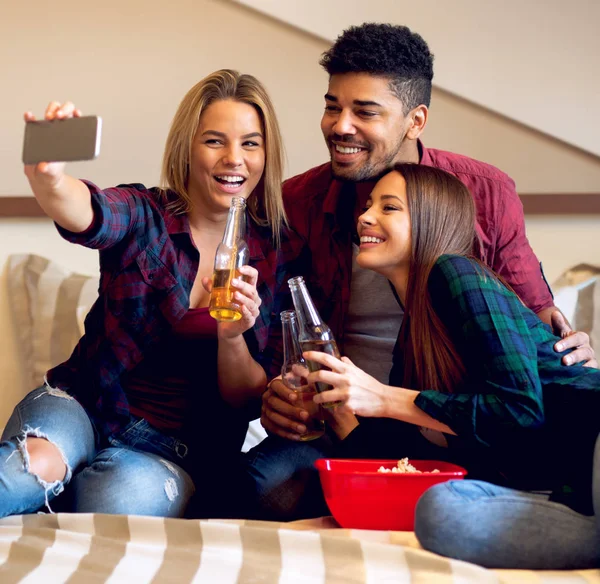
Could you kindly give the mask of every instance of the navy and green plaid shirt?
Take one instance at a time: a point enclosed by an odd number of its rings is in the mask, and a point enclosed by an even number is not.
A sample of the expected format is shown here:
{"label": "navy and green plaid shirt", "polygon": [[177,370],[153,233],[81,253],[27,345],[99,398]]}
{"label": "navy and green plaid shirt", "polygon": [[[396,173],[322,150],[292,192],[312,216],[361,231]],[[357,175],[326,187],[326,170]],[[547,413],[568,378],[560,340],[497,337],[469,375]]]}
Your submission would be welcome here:
{"label": "navy and green plaid shirt", "polygon": [[[454,430],[463,442],[490,449],[491,456],[496,456],[509,475],[519,478],[543,474],[562,484],[576,484],[589,491],[591,484],[592,453],[595,440],[600,430],[600,370],[577,365],[565,366],[560,362],[563,355],[553,351],[558,339],[549,328],[490,272],[474,260],[459,256],[446,255],[439,258],[430,275],[428,289],[434,309],[445,325],[463,360],[467,373],[464,385],[453,394],[423,389],[414,402],[422,410]],[[389,381],[394,385],[401,385],[402,377],[401,367],[395,365]],[[557,483],[548,486],[559,487]]]}
{"label": "navy and green plaid shirt", "polygon": [[[188,310],[190,293],[198,270],[199,252],[193,243],[187,216],[171,214],[160,200],[157,189],[148,189],[140,184],[123,185],[103,191],[88,181],[94,212],[93,224],[84,233],[71,233],[59,227],[60,234],[69,241],[99,250],[100,264],[99,296],[85,320],[85,333],[69,359],[48,372],[47,377],[50,384],[68,391],[81,402],[104,435],[118,431],[129,419],[129,406],[119,380],[124,373],[131,370],[143,359],[146,349],[162,337]],[[260,227],[248,219],[247,240],[250,252],[250,264],[258,270],[258,292],[262,300],[255,326],[244,335],[251,354],[261,364],[267,343],[270,324],[278,314],[275,293],[284,281],[285,275],[279,254],[272,243],[270,227]],[[202,367],[201,358],[197,366]]]}

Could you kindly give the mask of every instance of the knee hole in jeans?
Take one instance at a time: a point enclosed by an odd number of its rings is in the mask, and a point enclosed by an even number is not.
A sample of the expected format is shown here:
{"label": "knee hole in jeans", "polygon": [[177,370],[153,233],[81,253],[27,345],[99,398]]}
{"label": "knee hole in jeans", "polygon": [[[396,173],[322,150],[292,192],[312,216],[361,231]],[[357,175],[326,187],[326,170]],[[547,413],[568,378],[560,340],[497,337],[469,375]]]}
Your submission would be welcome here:
{"label": "knee hole in jeans", "polygon": [[27,451],[29,460],[28,471],[46,483],[52,483],[65,480],[68,468],[63,456],[58,447],[45,438],[33,436],[27,436],[24,441],[24,447]]}

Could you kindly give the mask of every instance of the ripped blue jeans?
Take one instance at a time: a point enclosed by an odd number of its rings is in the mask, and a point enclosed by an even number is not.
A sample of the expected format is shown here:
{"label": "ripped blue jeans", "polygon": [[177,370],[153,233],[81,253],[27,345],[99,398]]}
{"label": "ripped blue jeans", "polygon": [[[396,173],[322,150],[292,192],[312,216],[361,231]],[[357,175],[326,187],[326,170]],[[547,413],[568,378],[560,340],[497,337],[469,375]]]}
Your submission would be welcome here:
{"label": "ripped blue jeans", "polygon": [[[73,512],[147,515],[171,517],[182,517],[194,490],[193,481],[182,467],[188,448],[177,439],[164,435],[152,427],[143,419],[136,418],[120,433],[109,438],[107,446],[99,450],[92,423],[82,406],[68,394],[45,385],[29,393],[15,408],[5,428],[0,445],[0,517],[16,514],[26,514],[54,507],[53,500],[60,495],[56,502],[57,510]],[[45,438],[59,449],[67,470],[64,479],[50,483],[31,473],[27,437]]]}

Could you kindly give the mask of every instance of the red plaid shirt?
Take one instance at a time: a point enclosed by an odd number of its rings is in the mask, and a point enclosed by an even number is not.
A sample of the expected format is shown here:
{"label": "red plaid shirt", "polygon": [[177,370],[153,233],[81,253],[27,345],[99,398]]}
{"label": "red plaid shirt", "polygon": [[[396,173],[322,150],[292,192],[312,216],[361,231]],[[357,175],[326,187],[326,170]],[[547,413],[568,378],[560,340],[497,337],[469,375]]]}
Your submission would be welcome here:
{"label": "red plaid shirt", "polygon": [[[50,384],[66,390],[80,401],[104,435],[120,430],[129,419],[129,407],[120,382],[121,376],[141,362],[147,348],[161,338],[188,310],[190,293],[198,270],[199,253],[193,243],[187,215],[173,215],[164,208],[155,189],[147,189],[142,184],[122,185],[102,191],[90,183],[86,183],[90,189],[94,214],[93,224],[84,233],[72,233],[57,227],[62,236],[69,241],[100,250],[100,275],[99,296],[85,320],[85,333],[66,362],[50,370],[47,375]],[[247,240],[250,252],[250,264],[258,270],[258,292],[263,302],[255,326],[244,335],[250,351],[256,360],[261,362],[273,316],[274,293],[284,280],[284,273],[277,265],[279,254],[275,249],[270,236],[270,228],[259,227],[248,219]]]}
{"label": "red plaid shirt", "polygon": [[[289,220],[295,236],[284,243],[288,261],[295,260],[297,274],[302,274],[322,316],[339,340],[343,341],[344,322],[349,306],[352,269],[352,238],[356,232],[355,209],[355,185],[334,180],[331,173],[331,164],[327,163],[287,180],[283,188],[284,199]],[[493,166],[467,157],[439,150],[427,149],[420,144],[421,164],[440,168],[456,176],[468,187],[474,198],[477,210],[477,230],[481,238],[480,258],[509,283],[529,308],[536,312],[553,305],[552,295],[543,275],[540,264],[534,254],[526,237],[522,206],[511,178]],[[275,361],[281,361],[281,352],[274,348],[277,340],[269,341]],[[277,372],[277,363],[273,362],[270,371],[274,376]]]}

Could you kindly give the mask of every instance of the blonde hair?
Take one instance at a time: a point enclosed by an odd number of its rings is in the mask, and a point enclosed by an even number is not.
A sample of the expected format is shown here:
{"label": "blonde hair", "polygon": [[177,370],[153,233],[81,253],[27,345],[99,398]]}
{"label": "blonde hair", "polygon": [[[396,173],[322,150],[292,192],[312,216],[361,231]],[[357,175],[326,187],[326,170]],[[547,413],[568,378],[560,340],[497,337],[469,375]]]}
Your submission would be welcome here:
{"label": "blonde hair", "polygon": [[[167,138],[163,159],[161,177],[161,193],[171,211],[177,214],[189,213],[192,204],[187,187],[188,183],[192,145],[203,111],[214,102],[225,100],[232,100],[248,104],[254,107],[260,117],[265,135],[265,169],[262,177],[247,202],[249,214],[257,224],[263,226],[270,225],[275,244],[279,245],[281,228],[288,223],[283,204],[281,188],[284,162],[284,151],[279,127],[273,105],[263,85],[253,75],[241,74],[233,70],[223,69],[214,72],[203,79],[190,89],[181,102],[175,115]],[[167,190],[173,191],[177,198],[169,197]]]}

